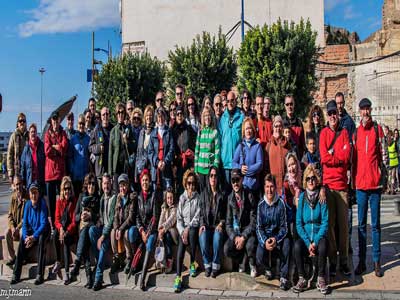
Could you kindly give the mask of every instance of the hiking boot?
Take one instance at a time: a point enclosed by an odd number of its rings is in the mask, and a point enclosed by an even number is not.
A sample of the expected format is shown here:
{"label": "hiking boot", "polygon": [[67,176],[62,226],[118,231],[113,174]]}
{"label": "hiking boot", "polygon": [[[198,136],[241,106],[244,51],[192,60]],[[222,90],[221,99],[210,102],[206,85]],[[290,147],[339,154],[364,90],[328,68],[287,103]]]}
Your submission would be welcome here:
{"label": "hiking boot", "polygon": [[214,278],[216,278],[219,274],[219,270],[215,270],[213,269],[211,273],[211,277]]}
{"label": "hiking boot", "polygon": [[328,294],[329,288],[326,283],[325,278],[322,276],[318,276],[317,283],[317,289],[324,295]]}
{"label": "hiking boot", "polygon": [[304,277],[300,276],[298,281],[296,285],[292,288],[293,292],[298,293],[302,292],[306,290],[307,290],[307,281]]}
{"label": "hiking boot", "polygon": [[287,291],[289,288],[289,284],[288,280],[284,278],[280,278],[280,284],[279,288],[284,291]]}
{"label": "hiking boot", "polygon": [[355,275],[359,275],[363,274],[366,270],[366,264],[361,262],[360,261],[355,270]]}
{"label": "hiking boot", "polygon": [[179,293],[181,292],[182,284],[182,278],[180,276],[176,276],[174,283],[174,291],[175,293]]}
{"label": "hiking boot", "polygon": [[190,266],[190,270],[189,272],[191,277],[196,277],[197,274],[196,269],[195,263],[191,263]]}

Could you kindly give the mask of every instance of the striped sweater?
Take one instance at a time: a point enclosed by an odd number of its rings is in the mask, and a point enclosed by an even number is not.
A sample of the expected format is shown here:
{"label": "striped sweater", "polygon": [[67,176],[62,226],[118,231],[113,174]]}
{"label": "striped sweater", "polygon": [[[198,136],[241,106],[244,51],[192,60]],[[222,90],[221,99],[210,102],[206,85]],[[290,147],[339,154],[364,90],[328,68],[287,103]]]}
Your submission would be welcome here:
{"label": "striped sweater", "polygon": [[217,129],[213,129],[206,127],[201,130],[197,136],[196,142],[195,153],[195,172],[200,174],[207,175],[211,166],[214,166],[218,168],[220,161],[220,144],[219,137]]}

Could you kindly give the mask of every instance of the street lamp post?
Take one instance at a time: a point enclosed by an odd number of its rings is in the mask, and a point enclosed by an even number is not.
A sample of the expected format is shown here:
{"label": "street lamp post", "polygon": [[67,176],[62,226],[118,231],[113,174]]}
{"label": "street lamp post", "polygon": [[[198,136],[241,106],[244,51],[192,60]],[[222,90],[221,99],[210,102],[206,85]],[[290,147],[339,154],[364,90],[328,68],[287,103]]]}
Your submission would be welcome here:
{"label": "street lamp post", "polygon": [[39,71],[41,74],[41,94],[40,111],[40,126],[41,134],[43,129],[42,122],[42,111],[43,95],[43,75],[46,70],[42,67],[39,70]]}

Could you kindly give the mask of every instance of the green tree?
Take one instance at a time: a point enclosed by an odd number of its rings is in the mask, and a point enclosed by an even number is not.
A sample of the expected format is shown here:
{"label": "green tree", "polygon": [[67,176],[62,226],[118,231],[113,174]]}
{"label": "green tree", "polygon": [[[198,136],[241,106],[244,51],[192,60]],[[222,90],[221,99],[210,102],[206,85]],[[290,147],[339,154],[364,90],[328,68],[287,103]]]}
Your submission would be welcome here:
{"label": "green tree", "polygon": [[315,90],[317,81],[315,73],[317,54],[316,39],[317,33],[313,30],[309,21],[305,22],[302,18],[298,24],[279,21],[271,26],[256,27],[247,32],[238,54],[239,76],[239,82],[238,84],[240,89],[246,88],[251,91],[253,95],[259,93],[270,96],[274,102],[271,108],[272,112],[276,114],[281,114],[284,110],[284,96],[287,94],[293,94],[296,100],[296,109],[301,116],[304,116],[312,100],[311,92]]}
{"label": "green tree", "polygon": [[143,108],[147,104],[153,103],[155,95],[158,90],[162,89],[165,76],[165,67],[163,63],[156,58],[152,58],[148,52],[140,54],[136,53],[128,53],[112,59],[104,65],[95,80],[95,95],[98,100],[99,107],[105,106],[109,107],[112,112],[117,102],[125,102],[128,100],[134,100],[135,104]]}
{"label": "green tree", "polygon": [[189,47],[178,47],[173,51],[169,51],[168,58],[169,68],[167,72],[167,85],[170,91],[174,91],[176,84],[181,83],[185,85],[188,94],[193,94],[201,98],[207,95],[214,95],[224,89],[230,89],[236,80],[236,68],[237,70],[236,57],[233,48],[228,46],[225,37],[219,28],[219,32],[217,36],[211,36],[208,32],[203,32],[201,36],[198,34]]}

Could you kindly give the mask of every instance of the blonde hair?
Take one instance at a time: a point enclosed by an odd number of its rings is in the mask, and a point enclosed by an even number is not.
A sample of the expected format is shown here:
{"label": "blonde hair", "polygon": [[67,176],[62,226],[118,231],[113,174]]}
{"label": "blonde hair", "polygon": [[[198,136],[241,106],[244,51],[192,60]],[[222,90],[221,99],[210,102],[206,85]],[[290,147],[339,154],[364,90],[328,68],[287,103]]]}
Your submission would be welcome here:
{"label": "blonde hair", "polygon": [[205,126],[205,114],[208,113],[210,114],[211,119],[210,128],[215,129],[215,117],[212,109],[207,107],[205,107],[202,112],[201,115],[201,127],[204,128]]}
{"label": "blonde hair", "polygon": [[154,118],[154,109],[152,105],[147,105],[145,108],[143,116],[143,122],[145,122],[145,118],[147,115],[147,114],[151,112],[153,115]]}
{"label": "blonde hair", "polygon": [[316,175],[317,181],[316,179],[317,186],[320,185],[321,181],[321,176],[320,178],[319,172],[315,166],[313,165],[315,164],[309,164],[304,171],[303,178],[303,188],[305,188],[307,187],[307,183],[306,179],[312,172],[315,177]]}
{"label": "blonde hair", "polygon": [[73,198],[75,197],[74,192],[74,191],[71,178],[68,176],[64,176],[62,179],[60,187],[60,198],[64,197],[64,189],[65,185],[69,183],[70,184],[70,188],[71,194]]}
{"label": "blonde hair", "polygon": [[242,137],[246,136],[245,135],[245,129],[246,123],[250,123],[250,125],[252,129],[253,133],[253,137],[255,137],[256,133],[256,131],[255,126],[253,121],[250,117],[246,117],[243,122],[242,125]]}
{"label": "blonde hair", "polygon": [[195,173],[193,169],[189,169],[184,173],[183,178],[183,186],[186,191],[187,180],[188,182],[189,177],[194,177],[195,181],[195,186],[197,191],[198,181],[198,179],[196,174]]}

